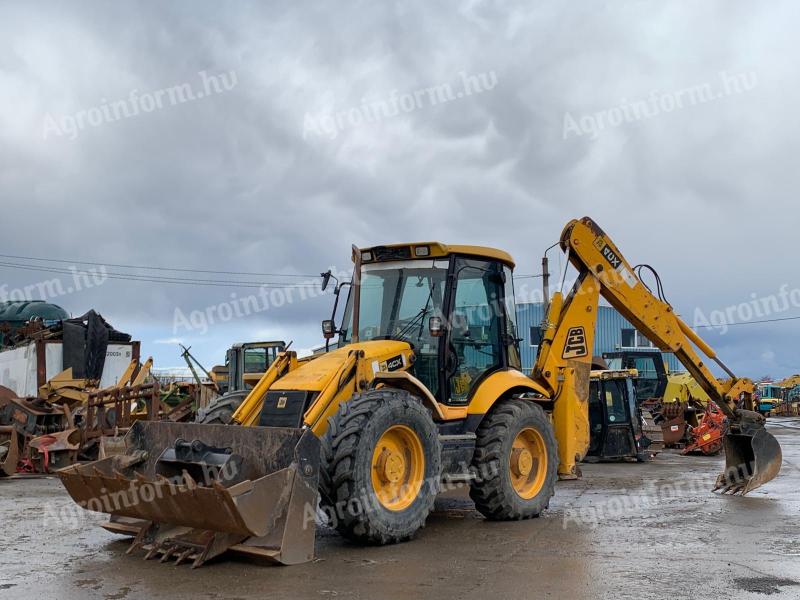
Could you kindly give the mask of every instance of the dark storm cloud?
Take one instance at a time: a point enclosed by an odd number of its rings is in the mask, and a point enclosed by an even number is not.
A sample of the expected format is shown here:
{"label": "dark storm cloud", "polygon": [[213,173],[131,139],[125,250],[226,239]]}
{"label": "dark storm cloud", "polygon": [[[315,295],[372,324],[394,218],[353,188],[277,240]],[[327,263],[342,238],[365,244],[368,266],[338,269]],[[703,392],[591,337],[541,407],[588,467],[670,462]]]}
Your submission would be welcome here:
{"label": "dark storm cloud", "polygon": [[[6,5],[0,26],[0,189],[4,205],[3,253],[222,270],[314,274],[330,266],[349,267],[349,245],[420,239],[495,245],[512,251],[522,272],[536,272],[541,251],[556,239],[567,219],[590,214],[611,234],[631,261],[658,267],[673,303],[690,319],[697,306],[709,310],[800,283],[788,257],[794,256],[798,86],[795,66],[797,7],[792,3],[617,3],[589,8],[550,3],[465,2],[449,10],[427,3],[354,3],[333,7],[328,3],[124,3],[85,2],[80,4]],[[63,297],[59,302],[76,313],[93,306],[156,339],[171,338],[175,310],[203,310],[249,290],[108,281],[98,288]],[[43,134],[46,115],[61,116],[183,84],[200,87],[200,74],[235,73],[236,86],[219,94],[82,129],[74,140]],[[720,72],[756,74],[756,85],[750,90],[601,130],[596,137],[565,134],[565,114],[580,119],[654,94],[671,95],[696,85],[720,86]],[[334,138],[305,131],[306,117],[347,111],[370,102],[461,81],[462,75],[495,74],[496,84],[484,92],[337,129]],[[782,329],[745,326],[721,340],[740,369],[781,372],[798,361],[787,323]],[[306,348],[317,341],[318,320],[330,309],[327,297],[252,316],[213,333],[220,344],[250,332],[288,331]],[[48,275],[4,270],[2,280],[14,288]]]}

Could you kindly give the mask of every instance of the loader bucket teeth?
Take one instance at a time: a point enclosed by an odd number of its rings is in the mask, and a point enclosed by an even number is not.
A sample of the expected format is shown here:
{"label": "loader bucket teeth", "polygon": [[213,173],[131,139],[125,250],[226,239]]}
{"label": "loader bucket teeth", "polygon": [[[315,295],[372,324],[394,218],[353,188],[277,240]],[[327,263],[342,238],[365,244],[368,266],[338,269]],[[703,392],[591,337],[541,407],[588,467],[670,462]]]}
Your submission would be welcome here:
{"label": "loader bucket teeth", "polygon": [[189,558],[193,551],[193,549],[189,548],[188,548],[181,553],[176,560],[176,566],[178,566],[184,562]]}
{"label": "loader bucket teeth", "polygon": [[125,439],[127,452],[83,465],[77,464],[58,471],[58,475],[73,500],[85,508],[113,516],[105,529],[135,536],[133,549],[145,550],[145,560],[161,556],[162,563],[176,557],[178,563],[191,561],[194,568],[230,549],[285,564],[301,563],[313,559],[315,526],[306,516],[314,513],[316,507],[320,451],[319,441],[309,430],[139,421],[132,426]]}
{"label": "loader bucket teeth", "polygon": [[718,476],[714,489],[730,495],[744,495],[775,478],[780,470],[782,459],[782,451],[775,437],[765,429],[763,417],[749,411],[740,411],[742,421],[733,426],[724,439],[726,462],[725,471]]}

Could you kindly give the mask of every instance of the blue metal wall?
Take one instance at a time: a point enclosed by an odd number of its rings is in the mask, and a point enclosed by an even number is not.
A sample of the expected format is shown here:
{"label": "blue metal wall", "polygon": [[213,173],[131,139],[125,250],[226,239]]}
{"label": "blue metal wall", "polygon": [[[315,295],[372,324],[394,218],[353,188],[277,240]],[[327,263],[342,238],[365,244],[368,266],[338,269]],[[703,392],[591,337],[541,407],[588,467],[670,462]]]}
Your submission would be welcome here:
{"label": "blue metal wall", "polygon": [[[599,306],[594,345],[594,355],[601,355],[605,352],[612,352],[620,349],[622,344],[622,329],[630,329],[634,327],[614,309],[607,306]],[[526,303],[517,305],[517,317],[518,337],[522,338],[520,348],[523,368],[526,372],[530,372],[536,357],[536,347],[531,346],[530,331],[532,326],[539,326],[543,318],[543,303]],[[663,354],[670,372],[685,370],[673,354]]]}

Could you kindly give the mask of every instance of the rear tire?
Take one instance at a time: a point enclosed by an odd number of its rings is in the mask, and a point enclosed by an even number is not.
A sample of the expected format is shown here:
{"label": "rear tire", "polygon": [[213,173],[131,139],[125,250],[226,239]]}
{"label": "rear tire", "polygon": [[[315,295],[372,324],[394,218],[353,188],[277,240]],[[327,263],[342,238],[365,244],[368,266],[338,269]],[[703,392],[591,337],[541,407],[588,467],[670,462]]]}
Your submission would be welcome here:
{"label": "rear tire", "polygon": [[323,457],[328,454],[327,464],[328,474],[321,476],[321,494],[323,505],[331,506],[329,514],[334,526],[344,538],[361,543],[381,545],[406,541],[423,526],[435,500],[441,475],[441,447],[436,426],[429,412],[416,397],[402,390],[382,388],[353,395],[352,399],[340,405],[339,412],[329,420],[329,446],[323,441]]}
{"label": "rear tire", "polygon": [[557,444],[551,423],[543,409],[532,402],[518,399],[509,399],[498,402],[486,416],[477,430],[477,438],[472,467],[476,476],[471,485],[470,495],[478,510],[489,520],[518,520],[537,517],[546,509],[553,494],[557,478],[558,456]]}

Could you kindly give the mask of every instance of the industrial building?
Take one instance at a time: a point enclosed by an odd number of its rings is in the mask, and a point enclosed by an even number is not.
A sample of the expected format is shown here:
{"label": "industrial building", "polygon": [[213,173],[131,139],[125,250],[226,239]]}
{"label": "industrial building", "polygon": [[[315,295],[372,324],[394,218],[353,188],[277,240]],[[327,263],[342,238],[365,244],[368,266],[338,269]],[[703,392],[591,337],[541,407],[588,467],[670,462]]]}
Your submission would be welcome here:
{"label": "industrial building", "polygon": [[[593,354],[599,356],[606,352],[622,350],[652,350],[656,347],[612,307],[600,305],[598,311]],[[535,361],[541,336],[541,324],[544,313],[544,305],[540,303],[517,303],[517,315],[518,337],[522,340],[519,344],[520,348],[523,370],[529,374]],[[679,372],[685,370],[674,355],[665,353],[664,358],[669,372]]]}

